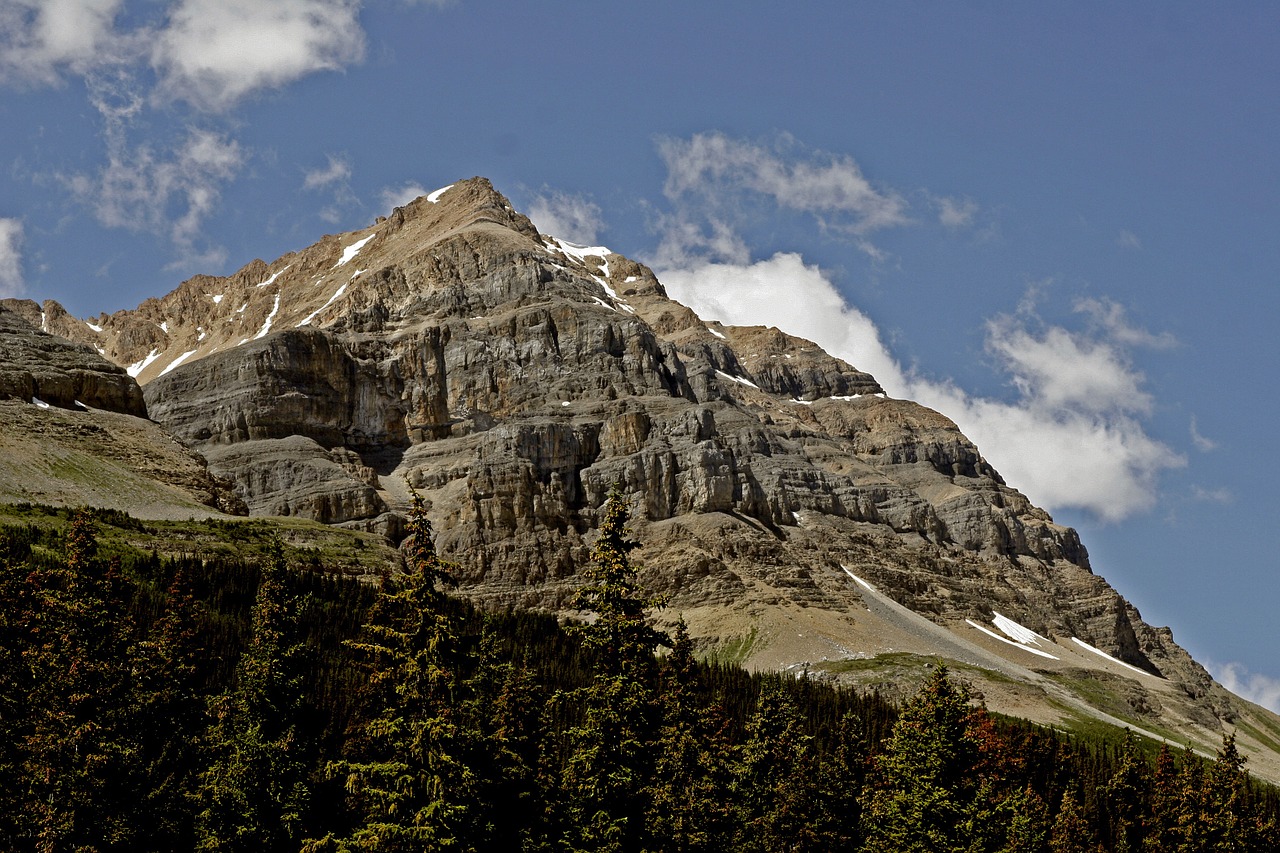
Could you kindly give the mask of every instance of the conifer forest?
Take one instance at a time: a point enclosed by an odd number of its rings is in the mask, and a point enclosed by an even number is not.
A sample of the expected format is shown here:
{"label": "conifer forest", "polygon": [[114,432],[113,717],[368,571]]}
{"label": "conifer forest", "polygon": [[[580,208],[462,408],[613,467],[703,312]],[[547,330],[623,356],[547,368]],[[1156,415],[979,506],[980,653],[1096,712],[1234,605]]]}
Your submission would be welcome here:
{"label": "conifer forest", "polygon": [[0,850],[9,851],[673,851],[993,851],[1028,853],[1280,850],[1280,800],[1275,789],[1251,779],[1230,736],[1214,757],[1124,734],[1070,734],[988,714],[946,665],[935,665],[920,691],[901,705],[813,678],[754,673],[699,657],[683,626],[664,634],[652,619],[655,603],[636,584],[623,500],[609,502],[575,604],[585,618],[563,624],[545,613],[480,611],[454,595],[452,566],[438,555],[421,502],[411,511],[402,569],[374,583],[290,558],[278,539],[250,558],[182,556],[100,546],[103,528],[140,524],[120,513],[81,510],[59,527],[15,524],[0,529]]}

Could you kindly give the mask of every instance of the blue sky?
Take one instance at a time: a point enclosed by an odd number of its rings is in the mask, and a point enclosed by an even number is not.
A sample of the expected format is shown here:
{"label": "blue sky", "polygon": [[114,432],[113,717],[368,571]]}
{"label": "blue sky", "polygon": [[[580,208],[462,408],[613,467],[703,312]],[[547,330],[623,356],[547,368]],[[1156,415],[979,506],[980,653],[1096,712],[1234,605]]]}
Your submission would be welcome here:
{"label": "blue sky", "polygon": [[653,265],[674,295],[724,322],[766,322],[815,339],[888,385],[953,417],[1011,483],[1081,532],[1096,570],[1236,690],[1280,710],[1280,666],[1273,618],[1279,597],[1275,433],[1280,254],[1280,7],[1270,4],[772,3],[415,2],[390,0],[0,0],[0,294],[57,299],[80,317],[137,305],[195,273],[227,274],[255,257],[270,260],[329,233],[362,227],[403,199],[471,175],[483,175],[556,236],[604,245]]}

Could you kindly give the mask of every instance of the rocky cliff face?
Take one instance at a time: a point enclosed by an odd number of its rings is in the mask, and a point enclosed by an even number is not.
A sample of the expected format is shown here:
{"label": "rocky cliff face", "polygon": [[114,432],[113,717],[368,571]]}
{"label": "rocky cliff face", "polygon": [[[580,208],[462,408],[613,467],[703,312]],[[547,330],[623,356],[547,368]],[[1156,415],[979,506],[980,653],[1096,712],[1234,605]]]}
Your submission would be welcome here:
{"label": "rocky cliff face", "polygon": [[672,301],[649,269],[603,248],[583,248],[541,234],[483,179],[472,179],[419,199],[360,231],[328,238],[269,264],[257,260],[229,278],[193,278],[162,299],[67,329],[139,376],[151,416],[205,456],[255,513],[299,515],[396,534],[409,483],[428,499],[442,551],[462,564],[468,593],[493,603],[565,607],[606,494],[618,486],[634,505],[646,586],[667,594],[700,635],[719,642],[764,629],[747,661],[763,665],[806,659],[847,659],[911,646],[929,631],[917,625],[904,646],[868,638],[868,626],[891,627],[866,598],[873,588],[951,632],[977,661],[1010,652],[981,632],[1001,613],[1055,645],[1034,664],[1066,671],[1126,666],[1152,684],[1133,705],[1162,704],[1164,716],[1209,729],[1235,712],[1201,667],[1094,573],[1079,538],[1006,484],[948,418],[912,402],[887,398],[873,377],[778,329],[723,327]]}
{"label": "rocky cliff face", "polygon": [[32,301],[0,299],[0,398],[18,399],[29,403],[34,399],[57,407],[69,409],[89,407],[145,417],[146,413],[142,392],[137,383],[121,368],[104,358],[90,346],[76,343],[40,328],[46,322],[41,308]]}

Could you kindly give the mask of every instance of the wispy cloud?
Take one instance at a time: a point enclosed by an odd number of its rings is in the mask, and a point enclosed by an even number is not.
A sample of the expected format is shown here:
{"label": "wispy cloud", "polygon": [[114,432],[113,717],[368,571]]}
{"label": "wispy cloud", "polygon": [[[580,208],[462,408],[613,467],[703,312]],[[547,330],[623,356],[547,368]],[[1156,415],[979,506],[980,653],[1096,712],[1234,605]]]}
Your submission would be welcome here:
{"label": "wispy cloud", "polygon": [[157,95],[163,99],[185,101],[203,110],[221,113],[243,99],[262,90],[278,88],[316,72],[338,70],[363,59],[365,39],[357,18],[359,3],[352,0],[181,0],[170,8],[165,26],[158,32],[149,60],[159,76]]}
{"label": "wispy cloud", "polygon": [[1221,664],[1206,661],[1206,665],[1215,678],[1223,687],[1241,697],[1264,707],[1276,713],[1280,713],[1280,679],[1259,673],[1252,673],[1242,664],[1233,662]]}
{"label": "wispy cloud", "polygon": [[429,192],[426,188],[419,183],[410,181],[399,187],[386,187],[380,193],[380,198],[384,210],[388,212],[396,207],[402,206]]}
{"label": "wispy cloud", "polygon": [[599,205],[584,196],[555,191],[545,188],[531,199],[528,210],[528,215],[540,232],[585,245],[594,245],[605,223]]}
{"label": "wispy cloud", "polygon": [[1192,496],[1196,501],[1214,503],[1225,505],[1233,503],[1235,499],[1234,495],[1228,488],[1207,489],[1203,487],[1193,485],[1191,490]]}
{"label": "wispy cloud", "polygon": [[1122,248],[1137,250],[1143,248],[1140,239],[1132,232],[1128,230],[1122,230],[1119,234],[1116,240],[1116,244]]}
{"label": "wispy cloud", "polygon": [[766,144],[732,138],[720,132],[706,132],[685,139],[668,137],[657,140],[658,153],[668,169],[663,191],[675,212],[658,218],[663,240],[656,255],[674,259],[711,251],[715,261],[740,262],[740,224],[765,203],[810,216],[821,229],[852,239],[860,248],[875,259],[883,256],[870,237],[877,231],[910,223],[907,200],[895,190],[874,186],[851,157],[806,148],[786,134]]}
{"label": "wispy cloud", "polygon": [[1111,300],[1104,298],[1084,298],[1076,300],[1073,307],[1076,312],[1085,315],[1110,338],[1123,345],[1157,349],[1169,349],[1178,346],[1177,338],[1168,332],[1154,334],[1129,322],[1125,307]]}
{"label": "wispy cloud", "polygon": [[1200,432],[1195,415],[1191,415],[1189,427],[1189,432],[1193,445],[1202,452],[1210,452],[1217,449],[1218,443],[1206,437]]}
{"label": "wispy cloud", "polygon": [[304,175],[303,188],[307,190],[314,190],[349,181],[352,174],[352,168],[350,162],[344,158],[328,154],[326,166],[309,171]]}
{"label": "wispy cloud", "polygon": [[0,297],[13,297],[21,294],[24,289],[24,281],[22,269],[22,256],[21,252],[24,234],[23,222],[15,218],[0,218]]}
{"label": "wispy cloud", "polygon": [[940,224],[949,229],[955,230],[971,226],[979,210],[979,204],[972,199],[940,196],[935,196],[930,198],[937,211]]}

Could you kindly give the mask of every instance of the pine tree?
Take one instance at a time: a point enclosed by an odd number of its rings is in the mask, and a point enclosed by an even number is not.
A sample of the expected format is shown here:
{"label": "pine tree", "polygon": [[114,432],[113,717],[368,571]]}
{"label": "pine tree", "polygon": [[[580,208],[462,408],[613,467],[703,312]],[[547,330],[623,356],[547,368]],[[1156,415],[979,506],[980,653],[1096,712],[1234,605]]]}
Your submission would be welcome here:
{"label": "pine tree", "polygon": [[1076,791],[1069,788],[1064,794],[1057,813],[1053,821],[1049,842],[1050,853],[1097,853],[1100,849]]}
{"label": "pine tree", "polygon": [[616,491],[606,504],[584,584],[575,605],[595,618],[578,630],[595,669],[590,685],[573,694],[583,707],[583,721],[569,732],[570,752],[563,775],[563,818],[571,849],[599,851],[628,851],[644,849],[647,845],[644,794],[649,785],[654,760],[652,744],[660,720],[654,693],[654,651],[667,639],[651,625],[646,612],[655,603],[641,595],[627,554],[637,545],[628,539],[626,504]]}
{"label": "pine tree", "polygon": [[1110,819],[1113,848],[1117,853],[1135,853],[1142,849],[1143,841],[1146,834],[1149,811],[1148,794],[1150,789],[1149,766],[1139,751],[1136,736],[1127,728],[1117,764],[1103,791]]}
{"label": "pine tree", "polygon": [[408,523],[404,577],[386,580],[364,627],[362,639],[351,645],[371,666],[369,719],[363,724],[351,758],[331,764],[327,773],[342,779],[358,819],[354,831],[342,841],[315,842],[310,849],[378,851],[470,849],[474,842],[478,781],[467,757],[475,753],[478,733],[464,717],[464,653],[456,607],[452,606],[446,590],[455,583],[451,566],[437,555],[432,531],[421,496],[414,491]]}
{"label": "pine tree", "polygon": [[267,851],[296,849],[309,796],[309,755],[296,723],[302,711],[299,667],[300,647],[296,637],[297,602],[284,586],[286,569],[282,544],[277,540],[273,545],[254,602],[249,643],[236,667],[234,688],[214,700],[211,711],[215,719],[208,736],[211,762],[201,777],[198,793],[197,849],[211,851]]}

